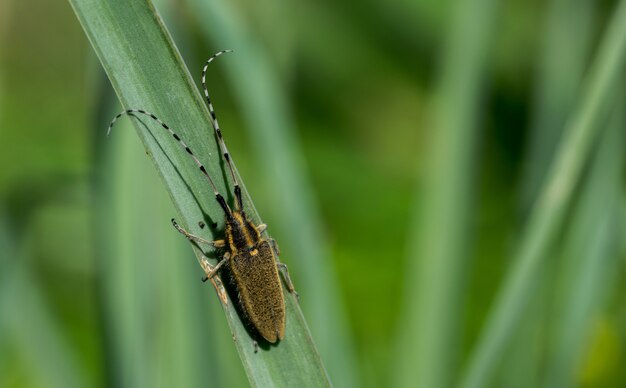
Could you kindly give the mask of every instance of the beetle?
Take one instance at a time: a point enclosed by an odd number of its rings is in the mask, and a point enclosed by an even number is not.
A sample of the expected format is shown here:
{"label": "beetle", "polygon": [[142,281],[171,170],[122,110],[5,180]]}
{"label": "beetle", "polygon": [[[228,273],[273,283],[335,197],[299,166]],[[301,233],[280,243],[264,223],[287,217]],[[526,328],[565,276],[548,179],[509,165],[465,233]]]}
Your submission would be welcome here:
{"label": "beetle", "polygon": [[[207,179],[213,191],[216,201],[224,212],[225,230],[225,238],[211,241],[190,233],[183,228],[173,219],[171,221],[175,228],[191,242],[209,245],[224,252],[217,265],[212,266],[203,254],[201,258],[201,264],[206,274],[204,281],[215,278],[222,268],[227,270],[238,296],[236,301],[245,320],[266,342],[275,343],[284,338],[286,321],[285,304],[281,280],[278,273],[279,268],[283,274],[288,291],[297,297],[286,265],[278,260],[279,250],[275,240],[263,235],[267,228],[266,224],[256,224],[245,213],[241,189],[212,104],[206,85],[206,71],[210,63],[219,56],[233,50],[225,50],[217,53],[208,59],[202,70],[202,84],[209,111],[212,126],[215,132],[221,151],[222,156],[228,166],[232,180],[235,201],[234,208],[230,207],[224,198],[218,191],[216,185],[204,166],[185,142],[166,124],[154,114],[142,109],[130,109],[122,111],[113,118],[108,129],[108,134],[117,120],[124,115],[144,115],[155,121],[173,137],[193,160]],[[227,301],[223,296],[222,301]]]}

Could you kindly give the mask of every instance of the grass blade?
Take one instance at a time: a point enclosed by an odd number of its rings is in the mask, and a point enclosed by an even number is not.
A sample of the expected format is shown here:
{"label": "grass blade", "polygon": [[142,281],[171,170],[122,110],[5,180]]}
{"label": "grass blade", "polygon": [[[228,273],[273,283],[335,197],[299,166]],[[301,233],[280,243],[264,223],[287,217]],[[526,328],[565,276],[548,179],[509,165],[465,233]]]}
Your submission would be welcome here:
{"label": "grass blade", "polygon": [[[222,193],[228,193],[226,182],[219,180],[223,172],[219,155],[219,149],[212,134],[207,110],[164,26],[150,3],[142,1],[135,2],[92,0],[70,0],[74,10],[125,108],[141,108],[155,113],[177,131],[202,159]],[[286,337],[276,346],[261,350],[255,354],[252,342],[230,300],[224,308],[234,341],[251,384],[255,386],[294,386],[305,385],[326,386],[330,384],[294,295],[286,294],[287,322]],[[180,216],[179,222],[190,231],[211,238],[198,224],[199,220],[218,223],[218,230],[223,230],[223,215],[204,179],[190,159],[167,134],[148,120],[144,124],[152,129],[153,137],[138,120],[134,120],[140,136],[164,181]],[[256,211],[248,211],[255,222],[261,221]],[[252,208],[250,199],[244,187],[245,204]]]}
{"label": "grass blade", "polygon": [[[546,8],[547,14],[543,44],[538,56],[538,71],[528,154],[525,162],[522,183],[522,210],[527,211],[535,200],[542,183],[545,179],[545,166],[550,164],[569,113],[575,108],[576,93],[580,86],[591,47],[594,28],[595,2],[588,0],[551,0]],[[576,39],[571,39],[571,31],[576,29]],[[568,66],[564,68],[563,64],[567,62]]]}
{"label": "grass blade", "polygon": [[[545,8],[546,14],[541,43],[536,65],[538,72],[535,83],[529,139],[523,165],[520,194],[520,215],[524,220],[544,181],[547,167],[553,161],[554,151],[557,146],[569,113],[575,108],[576,98],[590,54],[593,33],[596,29],[594,22],[596,3],[589,0],[551,0]],[[546,320],[537,317],[548,317],[550,286],[552,282],[554,268],[550,265],[537,281],[537,290],[529,303],[530,308],[522,318],[523,322],[509,346],[513,351],[508,351],[503,362],[504,367],[498,372],[497,383],[510,388],[537,386],[542,372],[540,353],[544,349],[536,345],[545,341],[545,332]],[[568,39],[575,28],[577,39]]]}
{"label": "grass blade", "polygon": [[462,381],[462,387],[469,388],[486,386],[497,366],[499,360],[515,329],[530,297],[547,250],[562,224],[583,166],[588,158],[591,147],[602,127],[600,120],[604,117],[608,106],[612,103],[623,68],[626,51],[626,1],[621,1],[616,8],[582,92],[578,107],[565,129],[563,140],[548,174],[547,183],[542,190],[538,200],[531,212],[528,223],[521,237],[521,242],[512,266],[494,305]]}
{"label": "grass blade", "polygon": [[554,315],[551,320],[551,341],[548,356],[549,367],[544,387],[575,386],[573,378],[577,375],[585,346],[589,339],[590,329],[603,304],[599,302],[614,283],[611,279],[618,271],[619,262],[617,252],[623,231],[619,224],[622,213],[614,210],[620,208],[624,159],[624,119],[623,104],[617,104],[614,116],[596,154],[584,188],[581,194],[568,231],[563,259],[553,279],[556,290],[556,297],[553,303]]}
{"label": "grass blade", "polygon": [[[173,207],[152,167],[143,154],[142,148],[131,129],[130,123],[126,121],[121,123],[115,136],[103,146],[104,159],[99,171],[106,171],[95,191],[99,213],[95,227],[98,238],[97,260],[99,279],[98,283],[103,307],[103,320],[107,341],[108,385],[149,386],[157,385],[195,387],[205,386],[207,378],[217,385],[230,386],[224,379],[243,372],[234,353],[229,357],[217,343],[222,339],[230,340],[225,323],[220,319],[211,319],[209,315],[219,317],[219,302],[203,287],[187,243],[174,233],[163,211],[174,214]],[[231,368],[239,368],[238,373],[227,373],[229,368],[223,368],[222,359],[231,360]],[[144,225],[150,225],[148,235]],[[208,348],[207,343],[215,344]]]}
{"label": "grass blade", "polygon": [[191,4],[207,37],[218,41],[236,50],[236,55],[229,59],[227,72],[241,106],[254,147],[258,164],[271,173],[264,174],[261,179],[270,187],[281,187],[279,191],[271,194],[276,212],[272,226],[284,237],[285,243],[281,243],[281,249],[297,276],[297,286],[303,298],[303,308],[309,317],[310,326],[321,354],[328,365],[329,373],[336,385],[343,387],[361,386],[356,380],[356,365],[354,351],[350,338],[346,314],[338,298],[339,288],[330,263],[330,253],[312,191],[310,183],[302,172],[298,140],[294,132],[296,125],[290,114],[289,98],[280,86],[279,76],[261,42],[238,20],[243,18],[228,1],[214,1],[190,0]]}
{"label": "grass blade", "polygon": [[437,90],[433,134],[433,143],[428,160],[427,190],[416,199],[421,203],[411,234],[405,296],[406,314],[401,332],[396,377],[397,386],[448,387],[455,377],[450,371],[458,357],[458,314],[461,304],[464,264],[467,254],[467,230],[470,219],[472,178],[474,174],[474,158],[479,136],[477,131],[488,49],[498,1],[488,0],[458,2],[452,29],[443,58],[443,69]]}

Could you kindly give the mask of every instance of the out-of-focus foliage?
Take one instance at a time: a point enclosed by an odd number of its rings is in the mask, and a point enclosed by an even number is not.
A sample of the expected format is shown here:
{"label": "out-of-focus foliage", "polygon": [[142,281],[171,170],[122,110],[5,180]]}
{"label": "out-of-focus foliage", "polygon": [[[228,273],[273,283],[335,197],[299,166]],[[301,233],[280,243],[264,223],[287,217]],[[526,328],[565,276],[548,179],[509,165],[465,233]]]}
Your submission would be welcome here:
{"label": "out-of-focus foliage", "polygon": [[[230,151],[259,212],[280,244],[285,261],[298,269],[301,245],[294,230],[315,230],[326,280],[307,288],[300,301],[316,342],[339,346],[350,359],[345,367],[326,365],[335,384],[375,387],[414,382],[401,364],[447,372],[442,386],[458,384],[484,336],[485,323],[523,241],[521,237],[567,125],[584,96],[581,87],[620,2],[577,0],[482,2],[493,8],[472,22],[489,32],[483,52],[468,33],[456,38],[461,51],[450,47],[460,22],[459,1],[341,2],[229,1],[162,0],[156,4],[196,81],[204,59],[217,50],[231,48],[244,58],[263,59],[264,72],[237,76],[237,72],[255,72],[255,61],[233,69],[227,59],[209,70],[208,82]],[[131,128],[120,126],[113,140],[103,136],[110,117],[119,107],[68,2],[37,0],[3,0],[0,11],[0,386],[239,386],[247,384],[213,290],[199,282],[200,271],[187,244],[168,225],[175,212]],[[624,95],[610,98],[580,175],[561,227],[544,258],[522,317],[491,370],[490,386],[609,387],[626,386],[626,312],[624,278]],[[457,214],[461,228],[434,245],[463,243],[455,257],[461,267],[432,289],[455,294],[427,296],[437,311],[454,309],[454,315],[441,314],[444,320],[414,327],[452,330],[451,348],[444,356],[411,358],[421,350],[398,346],[412,336],[406,314],[427,292],[408,271],[429,269],[423,239],[429,226],[443,234]],[[433,159],[433,154],[458,158],[435,131],[442,126],[441,90],[466,78],[479,90],[463,125],[473,128],[469,161],[452,170],[467,180],[463,185],[448,184],[450,161]],[[298,203],[308,218],[294,221],[284,213],[282,188],[298,183]],[[453,212],[425,210],[433,201],[433,181],[454,201]],[[449,53],[480,50],[481,71],[469,74],[463,57],[450,59]],[[289,170],[271,163],[284,157],[264,142],[285,136]],[[331,291],[335,312],[313,307],[315,288]],[[274,95],[257,90],[260,74],[270,74]],[[311,283],[304,268],[292,272],[295,285]],[[287,126],[285,134],[267,129],[274,117]],[[328,321],[346,326],[337,333],[329,333]],[[298,176],[281,184],[284,171]],[[429,331],[413,338],[429,338]],[[328,339],[340,334],[340,343]]]}

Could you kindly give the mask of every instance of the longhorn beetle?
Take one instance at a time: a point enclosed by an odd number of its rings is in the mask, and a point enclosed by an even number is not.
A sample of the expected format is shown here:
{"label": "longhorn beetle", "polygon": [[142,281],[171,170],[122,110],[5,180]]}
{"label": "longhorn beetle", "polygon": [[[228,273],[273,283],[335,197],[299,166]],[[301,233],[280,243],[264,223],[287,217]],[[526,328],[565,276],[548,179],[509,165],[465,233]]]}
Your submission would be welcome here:
{"label": "longhorn beetle", "polygon": [[288,291],[297,295],[293,287],[286,265],[278,260],[279,251],[275,240],[261,235],[267,228],[266,224],[255,225],[248,217],[244,209],[242,194],[232,162],[221,132],[206,85],[206,71],[209,64],[217,57],[232,50],[225,50],[217,53],[207,60],[202,71],[202,84],[210,115],[211,123],[214,130],[224,159],[229,169],[233,184],[235,203],[233,210],[218,191],[214,182],[204,166],[181,137],[155,115],[142,109],[131,109],[123,111],[114,117],[108,129],[108,134],[118,118],[124,115],[144,115],[155,121],[177,141],[190,156],[207,179],[218,203],[224,212],[225,222],[225,239],[210,241],[189,233],[172,219],[172,225],[191,242],[210,245],[225,252],[217,265],[212,266],[203,254],[200,262],[207,275],[203,281],[214,278],[222,268],[227,267],[238,296],[237,301],[245,320],[268,342],[273,343],[284,338],[285,328],[285,305],[278,267],[283,273]]}

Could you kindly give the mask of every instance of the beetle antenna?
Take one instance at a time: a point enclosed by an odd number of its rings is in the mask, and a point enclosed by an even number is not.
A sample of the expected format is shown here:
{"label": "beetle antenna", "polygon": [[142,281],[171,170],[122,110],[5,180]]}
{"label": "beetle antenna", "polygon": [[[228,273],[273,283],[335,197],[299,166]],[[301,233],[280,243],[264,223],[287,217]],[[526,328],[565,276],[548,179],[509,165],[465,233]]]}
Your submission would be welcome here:
{"label": "beetle antenna", "polygon": [[233,182],[235,195],[238,209],[243,210],[242,196],[241,189],[238,182],[231,159],[230,155],[225,144],[213,106],[206,85],[206,72],[209,64],[216,58],[223,54],[231,52],[234,50],[224,50],[216,53],[207,60],[202,70],[202,74],[201,79],[204,93],[208,106],[211,119],[211,123],[217,136],[223,156],[228,165]]}
{"label": "beetle antenna", "polygon": [[107,136],[109,135],[115,123],[121,116],[126,115],[135,116],[137,113],[145,115],[156,121],[159,125],[169,132],[177,142],[181,145],[194,161],[200,170],[205,176],[209,182],[219,204],[227,215],[232,215],[231,211],[223,197],[218,191],[216,186],[204,166],[195,155],[187,144],[166,124],[155,115],[144,110],[138,109],[131,109],[120,112],[112,120],[107,131]]}

